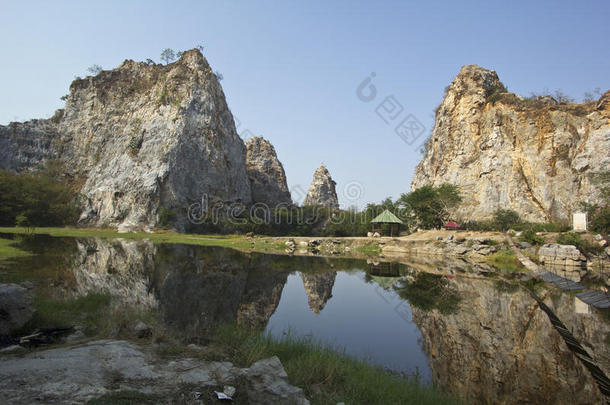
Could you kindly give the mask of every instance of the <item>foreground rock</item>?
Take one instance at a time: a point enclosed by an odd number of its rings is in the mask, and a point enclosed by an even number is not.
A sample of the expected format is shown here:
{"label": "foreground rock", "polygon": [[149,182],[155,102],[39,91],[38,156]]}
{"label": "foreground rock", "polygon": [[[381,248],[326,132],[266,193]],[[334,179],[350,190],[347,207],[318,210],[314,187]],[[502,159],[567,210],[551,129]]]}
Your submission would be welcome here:
{"label": "foreground rock", "polygon": [[77,346],[47,350],[28,354],[21,357],[6,357],[0,360],[0,390],[3,394],[3,400],[13,404],[54,403],[83,403],[90,399],[116,391],[135,391],[144,394],[155,394],[169,398],[187,384],[192,386],[194,390],[202,391],[227,384],[234,385],[241,376],[246,379],[249,404],[309,404],[301,389],[291,386],[287,381],[287,376],[280,362],[276,357],[258,362],[248,369],[240,369],[227,362],[208,362],[189,358],[171,361],[158,361],[153,355],[126,341],[100,340]]}
{"label": "foreground rock", "polygon": [[339,205],[335,187],[336,183],[333,180],[329,172],[325,166],[320,166],[314,173],[313,179],[303,204],[304,206],[313,205],[317,205],[329,208],[335,209],[339,207]]}
{"label": "foreground rock", "polygon": [[490,217],[497,208],[514,209],[525,219],[532,221],[547,221],[553,219],[568,219],[571,211],[578,209],[581,201],[601,203],[600,190],[610,163],[610,91],[606,92],[599,101],[585,104],[560,104],[551,98],[532,100],[526,100],[514,94],[506,92],[496,73],[474,65],[464,66],[448,88],[444,98],[437,110],[433,132],[427,143],[425,156],[416,168],[411,188],[414,189],[428,184],[437,185],[447,182],[459,186],[464,200],[455,216],[463,220],[482,220]]}
{"label": "foreground rock", "polygon": [[0,284],[0,335],[8,335],[22,327],[31,319],[35,311],[32,305],[32,289],[27,286],[26,287],[15,284]]}
{"label": "foreground rock", "polygon": [[247,151],[246,164],[248,177],[250,182],[253,202],[265,204],[271,208],[281,205],[289,206],[292,202],[283,166],[277,157],[276,152],[272,144],[261,137],[252,137],[246,142]]}

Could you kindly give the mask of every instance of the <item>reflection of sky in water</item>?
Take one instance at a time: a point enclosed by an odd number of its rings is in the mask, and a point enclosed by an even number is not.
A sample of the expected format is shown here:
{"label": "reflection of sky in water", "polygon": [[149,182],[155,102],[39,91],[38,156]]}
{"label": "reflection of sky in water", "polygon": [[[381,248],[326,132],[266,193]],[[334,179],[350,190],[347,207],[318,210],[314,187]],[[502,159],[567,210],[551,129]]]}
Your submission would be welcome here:
{"label": "reflection of sky in water", "polygon": [[420,344],[422,337],[420,332],[411,319],[411,311],[407,302],[399,298],[393,290],[384,290],[375,282],[365,283],[363,271],[338,271],[331,296],[321,313],[316,314],[310,310],[306,294],[300,274],[296,272],[290,275],[284,288],[279,305],[270,319],[266,329],[276,336],[281,336],[283,331],[288,330],[297,336],[312,335],[323,342],[345,350],[348,354],[363,357],[367,357],[375,363],[387,368],[412,374],[418,369],[422,382],[430,383],[432,379],[429,364]]}

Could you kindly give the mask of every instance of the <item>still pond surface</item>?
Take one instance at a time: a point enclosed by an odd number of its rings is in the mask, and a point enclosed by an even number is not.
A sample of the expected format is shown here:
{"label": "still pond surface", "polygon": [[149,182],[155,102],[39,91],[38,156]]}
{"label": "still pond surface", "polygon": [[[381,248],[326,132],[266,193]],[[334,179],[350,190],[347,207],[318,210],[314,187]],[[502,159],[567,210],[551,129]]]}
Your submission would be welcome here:
{"label": "still pond surface", "polygon": [[[110,294],[116,306],[137,311],[154,310],[172,333],[186,342],[204,342],[219,324],[232,323],[265,330],[278,338],[287,333],[314,338],[347,353],[394,371],[409,374],[417,373],[422,383],[433,383],[474,403],[567,403],[580,404],[603,403],[603,398],[590,374],[572,353],[528,292],[516,279],[499,277],[491,268],[452,260],[430,263],[415,260],[412,264],[378,263],[363,260],[242,253],[230,249],[172,244],[154,244],[146,240],[82,238],[54,238],[39,236],[21,240],[21,247],[37,254],[1,263],[0,282],[33,281],[39,294],[76,297],[96,293]],[[574,297],[537,285],[537,292],[607,373],[610,363],[608,315],[580,304]]]}

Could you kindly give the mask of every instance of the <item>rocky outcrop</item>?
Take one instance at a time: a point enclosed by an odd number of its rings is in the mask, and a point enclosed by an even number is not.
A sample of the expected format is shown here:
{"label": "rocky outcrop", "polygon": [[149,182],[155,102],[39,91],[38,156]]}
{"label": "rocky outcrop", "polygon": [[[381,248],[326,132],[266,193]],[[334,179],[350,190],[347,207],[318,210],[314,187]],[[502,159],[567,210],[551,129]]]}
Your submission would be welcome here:
{"label": "rocky outcrop", "polygon": [[246,143],[247,152],[246,163],[246,168],[251,188],[253,202],[265,204],[269,207],[272,208],[282,205],[286,206],[292,203],[283,166],[277,157],[276,152],[272,144],[261,137],[252,137]]}
{"label": "rocky outcrop", "polygon": [[332,291],[337,273],[333,271],[333,272],[311,274],[301,273],[301,276],[308,300],[308,304],[312,312],[316,314],[320,313],[324,308],[327,302],[332,296]]}
{"label": "rocky outcrop", "polygon": [[546,268],[554,272],[562,272],[562,275],[572,280],[577,281],[587,272],[587,259],[574,245],[565,245],[548,243],[538,249],[538,260]]}
{"label": "rocky outcrop", "polygon": [[448,88],[436,114],[434,129],[427,143],[425,156],[416,168],[411,190],[428,184],[435,185],[450,183],[459,186],[464,201],[455,213],[455,217],[462,220],[480,220],[488,218],[498,208],[514,209],[525,219],[533,221],[568,218],[581,201],[599,202],[599,187],[610,164],[610,91],[605,93],[599,101],[585,104],[561,104],[550,98],[528,99],[506,92],[496,73],[474,65],[464,66]]}
{"label": "rocky outcrop", "polygon": [[55,158],[55,147],[57,143],[58,135],[58,123],[63,114],[63,110],[58,110],[53,118],[46,120],[42,119],[36,120],[31,120],[23,123],[13,122],[6,126],[0,126],[0,169],[18,172],[26,171],[44,167],[49,160]]}
{"label": "rocky outcrop", "polygon": [[27,286],[23,286],[15,284],[0,284],[0,336],[5,335],[9,335],[25,325],[32,317],[35,311],[32,302],[32,285]]}
{"label": "rocky outcrop", "polygon": [[[153,403],[167,403],[184,396],[185,386],[192,387],[186,393],[189,398],[207,398],[208,392],[211,400],[215,388],[224,384],[237,385],[238,379],[243,379],[245,390],[236,393],[247,403],[257,404],[268,403],[309,405],[302,389],[289,384],[285,370],[277,357],[261,360],[248,368],[238,368],[227,362],[211,362],[187,357],[169,361],[161,361],[152,352],[133,343],[117,340],[100,340],[73,346],[45,350],[17,357],[5,357],[0,367],[0,388],[7,403],[15,404],[48,403],[85,403],[90,400],[121,391],[129,391],[134,402]],[[114,403],[113,399],[103,398],[102,402]]]}
{"label": "rocky outcrop", "polygon": [[66,176],[85,198],[80,223],[86,225],[119,227],[125,230],[154,227],[158,223],[162,207],[177,214],[175,226],[180,229],[185,227],[188,207],[205,197],[209,200],[251,202],[251,192],[246,170],[246,147],[236,132],[233,118],[229,110],[220,84],[206,60],[198,50],[184,52],[179,61],[166,65],[151,65],[127,60],[114,70],[103,71],[96,76],[75,80],[71,85],[64,111],[49,121],[34,121],[0,128],[0,143],[5,151],[0,157],[0,167],[18,171],[38,165],[49,157],[58,157]]}
{"label": "rocky outcrop", "polygon": [[339,207],[338,199],[335,188],[336,183],[333,181],[329,172],[325,166],[320,166],[315,172],[306,197],[303,203],[306,206],[317,205],[329,208],[335,209]]}

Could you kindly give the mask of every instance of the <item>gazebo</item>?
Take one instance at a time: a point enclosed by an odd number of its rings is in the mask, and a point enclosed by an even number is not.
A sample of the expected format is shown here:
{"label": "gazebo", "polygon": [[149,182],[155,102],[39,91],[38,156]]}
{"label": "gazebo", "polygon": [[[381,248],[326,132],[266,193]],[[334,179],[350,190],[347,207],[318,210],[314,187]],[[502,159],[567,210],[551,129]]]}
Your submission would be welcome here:
{"label": "gazebo", "polygon": [[[394,236],[395,232],[398,237],[400,229],[400,225],[404,223],[401,220],[388,210],[386,208],[381,214],[374,218],[371,222],[372,228],[372,232],[378,232],[382,235],[382,225],[388,224],[390,229],[390,236]],[[379,226],[377,229],[377,225]]]}

